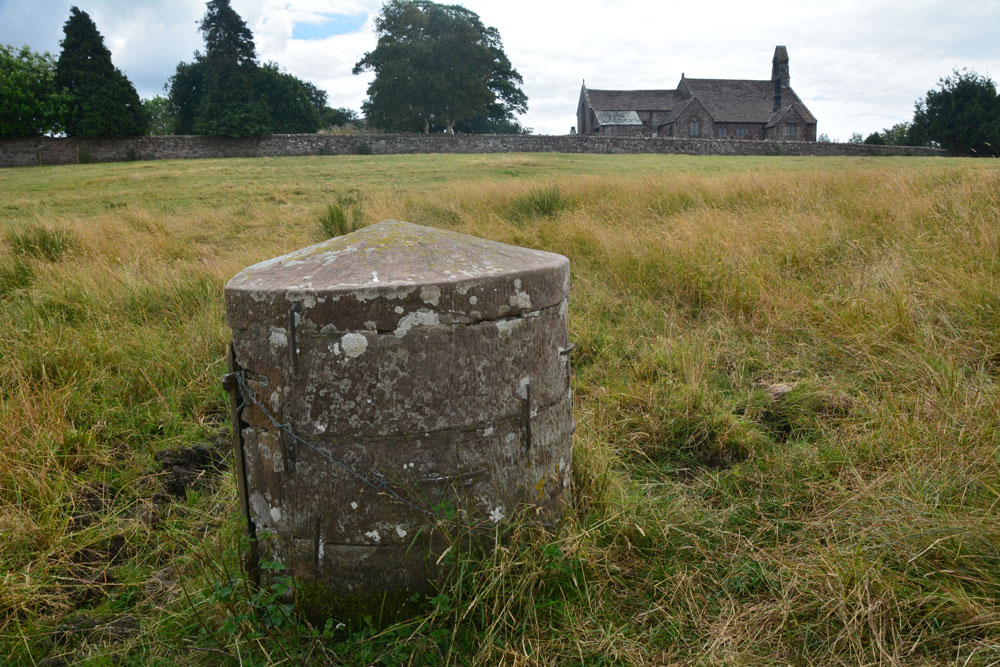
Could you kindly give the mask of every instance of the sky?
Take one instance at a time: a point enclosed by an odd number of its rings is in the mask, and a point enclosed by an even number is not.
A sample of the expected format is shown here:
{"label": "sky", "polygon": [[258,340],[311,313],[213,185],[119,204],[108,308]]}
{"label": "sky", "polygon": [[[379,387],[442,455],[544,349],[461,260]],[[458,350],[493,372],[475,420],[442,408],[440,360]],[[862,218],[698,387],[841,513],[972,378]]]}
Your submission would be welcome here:
{"label": "sky", "polygon": [[[954,69],[968,68],[1000,80],[1000,0],[773,0],[763,3],[652,2],[648,0],[466,0],[460,3],[499,31],[507,56],[523,77],[530,110],[520,121],[540,134],[566,134],[576,123],[575,111],[583,79],[590,88],[631,89],[674,89],[682,73],[691,78],[769,79],[775,45],[788,47],[792,87],[818,119],[818,132],[845,141],[853,132],[870,133],[912,118],[914,102]],[[63,25],[73,3],[92,17],[111,52],[113,61],[130,79],[144,99],[164,92],[164,86],[180,61],[189,61],[203,42],[196,26],[206,11],[204,0],[0,0],[0,43],[58,54]],[[291,73],[327,91],[331,106],[360,110],[372,74],[352,75],[352,66],[377,44],[373,25],[382,0],[230,0],[254,34],[260,61],[274,61]]]}

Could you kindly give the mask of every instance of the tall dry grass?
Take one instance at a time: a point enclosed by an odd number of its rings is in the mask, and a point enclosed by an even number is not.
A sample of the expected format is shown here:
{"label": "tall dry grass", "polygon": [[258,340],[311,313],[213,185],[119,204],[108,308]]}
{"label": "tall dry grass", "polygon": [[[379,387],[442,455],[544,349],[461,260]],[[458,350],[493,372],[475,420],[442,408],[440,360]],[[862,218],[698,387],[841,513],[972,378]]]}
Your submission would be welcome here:
{"label": "tall dry grass", "polygon": [[[1000,659],[1000,296],[1000,171],[991,160],[690,158],[662,156],[412,156],[166,163],[0,171],[7,234],[0,250],[0,564],[0,656],[24,664],[59,655],[84,662],[328,661],[503,664],[630,663],[992,664]],[[221,292],[225,280],[246,265],[320,240],[319,217],[347,201],[357,225],[393,217],[562,253],[571,258],[576,410],[574,504],[558,534],[531,534],[489,554],[458,554],[456,570],[419,618],[390,628],[312,633],[295,623],[261,632],[221,583],[239,575],[234,486],[227,476],[164,501],[156,451],[211,438],[227,421],[219,380],[226,337]],[[70,239],[63,251],[31,253],[19,239]]]}

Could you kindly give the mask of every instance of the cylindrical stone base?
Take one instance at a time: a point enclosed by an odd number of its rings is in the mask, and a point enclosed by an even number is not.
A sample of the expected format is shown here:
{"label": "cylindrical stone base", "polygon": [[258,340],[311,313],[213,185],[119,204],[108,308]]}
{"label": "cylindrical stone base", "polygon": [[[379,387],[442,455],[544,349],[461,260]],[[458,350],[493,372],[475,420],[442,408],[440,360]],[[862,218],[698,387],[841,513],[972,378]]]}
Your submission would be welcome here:
{"label": "cylindrical stone base", "polygon": [[529,508],[533,520],[556,523],[569,494],[573,428],[567,318],[568,262],[564,257],[396,221],[385,222],[245,269],[226,286],[226,302],[243,407],[239,412],[243,502],[251,529],[260,537],[261,557],[281,563],[303,586],[305,605],[333,616],[362,608],[374,599],[398,605],[438,575],[438,560],[448,541],[435,527],[444,516],[473,527],[491,527]]}

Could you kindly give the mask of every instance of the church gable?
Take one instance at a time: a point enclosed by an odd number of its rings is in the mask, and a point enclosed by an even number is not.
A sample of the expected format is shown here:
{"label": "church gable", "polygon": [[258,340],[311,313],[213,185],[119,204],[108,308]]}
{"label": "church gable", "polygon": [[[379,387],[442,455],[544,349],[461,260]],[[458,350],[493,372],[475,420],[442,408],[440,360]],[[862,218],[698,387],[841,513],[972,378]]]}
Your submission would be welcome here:
{"label": "church gable", "polygon": [[804,107],[798,104],[792,104],[772,113],[771,117],[765,128],[765,138],[779,140],[801,140],[812,141],[816,140],[815,131],[815,121]]}
{"label": "church gable", "polygon": [[659,136],[692,137],[712,137],[714,119],[711,114],[698,98],[694,97],[686,100],[682,103],[665,119],[663,124],[659,129]]}

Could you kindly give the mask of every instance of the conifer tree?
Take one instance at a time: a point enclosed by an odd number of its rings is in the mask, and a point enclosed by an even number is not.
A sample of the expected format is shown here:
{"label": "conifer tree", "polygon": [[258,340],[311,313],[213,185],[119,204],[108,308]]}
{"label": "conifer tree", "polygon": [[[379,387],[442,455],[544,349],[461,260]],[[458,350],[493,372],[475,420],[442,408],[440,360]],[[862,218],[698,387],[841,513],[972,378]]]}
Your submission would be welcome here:
{"label": "conifer tree", "polygon": [[110,52],[96,26],[88,14],[73,6],[64,27],[64,38],[61,43],[62,49],[56,65],[55,78],[56,86],[66,95],[65,130],[70,137],[101,137],[145,134],[145,118],[137,91],[125,75],[112,64]]}
{"label": "conifer tree", "polygon": [[203,96],[199,103],[193,129],[196,133],[218,136],[241,137],[262,136],[271,132],[267,107],[254,95],[254,82],[257,75],[256,52],[252,33],[242,18],[231,8],[229,0],[209,0],[205,17],[199,26],[205,41],[206,50],[201,60],[203,67]]}
{"label": "conifer tree", "polygon": [[322,114],[326,109],[326,93],[280,69],[274,62],[259,66],[252,33],[242,18],[232,9],[228,0],[208,0],[205,17],[199,26],[205,41],[205,53],[196,52],[192,63],[179,63],[170,81],[169,103],[175,123],[174,131],[180,134],[205,134],[217,136],[240,137],[262,136],[271,133],[312,133],[320,128]]}

